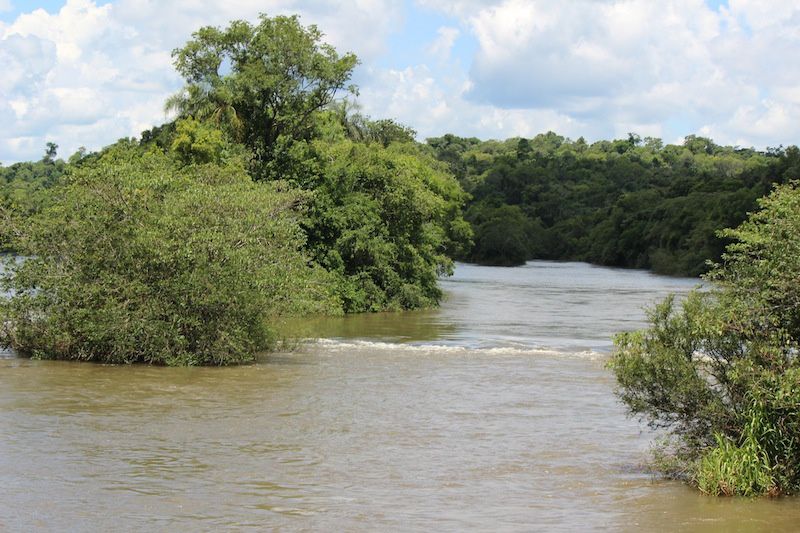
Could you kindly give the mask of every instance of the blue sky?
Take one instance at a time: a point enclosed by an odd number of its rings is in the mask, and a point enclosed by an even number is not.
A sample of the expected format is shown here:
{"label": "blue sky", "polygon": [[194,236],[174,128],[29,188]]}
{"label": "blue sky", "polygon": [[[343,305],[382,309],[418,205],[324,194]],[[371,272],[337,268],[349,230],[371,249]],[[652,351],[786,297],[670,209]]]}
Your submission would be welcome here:
{"label": "blue sky", "polygon": [[82,145],[93,150],[164,121],[163,100],[182,85],[172,66],[169,53],[201,25],[223,25],[236,18],[253,20],[261,10],[271,14],[299,13],[304,24],[317,24],[337,50],[355,52],[362,61],[353,78],[360,88],[359,104],[364,112],[376,118],[393,118],[418,130],[420,139],[450,132],[484,138],[529,137],[550,130],[572,138],[599,139],[625,137],[629,131],[675,143],[688,134],[706,135],[721,143],[761,148],[798,143],[800,135],[800,68],[795,60],[800,50],[800,5],[794,0],[587,0],[235,0],[225,2],[194,0],[0,0],[0,63],[5,66],[0,85],[0,161],[6,163],[40,157],[46,141],[58,142],[65,157]]}

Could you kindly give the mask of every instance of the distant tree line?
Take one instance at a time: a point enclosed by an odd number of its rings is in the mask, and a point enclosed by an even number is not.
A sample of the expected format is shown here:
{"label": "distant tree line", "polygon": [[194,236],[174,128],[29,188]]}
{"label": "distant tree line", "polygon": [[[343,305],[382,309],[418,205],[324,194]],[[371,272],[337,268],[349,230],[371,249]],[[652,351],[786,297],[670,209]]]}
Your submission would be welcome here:
{"label": "distant tree line", "polygon": [[581,138],[575,142],[548,131],[531,139],[515,138],[504,141],[483,141],[451,135],[428,139],[427,144],[439,160],[446,162],[470,197],[465,217],[473,226],[475,246],[461,259],[484,264],[515,265],[530,259],[576,260],[603,265],[650,269],[663,274],[696,276],[708,270],[707,260],[718,261],[727,241],[718,231],[739,225],[757,206],[756,201],[775,186],[800,177],[800,150],[795,146],[760,151],[718,145],[706,137],[688,136],[681,145],[664,145],[661,140],[632,134],[626,139],[588,143]]}

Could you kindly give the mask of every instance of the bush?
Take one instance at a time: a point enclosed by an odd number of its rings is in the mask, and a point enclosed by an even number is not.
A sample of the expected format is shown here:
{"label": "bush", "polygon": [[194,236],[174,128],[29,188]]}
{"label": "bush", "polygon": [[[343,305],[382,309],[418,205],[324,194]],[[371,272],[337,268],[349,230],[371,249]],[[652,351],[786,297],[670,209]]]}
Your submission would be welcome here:
{"label": "bush", "polygon": [[56,191],[52,206],[18,226],[16,247],[27,259],[19,263],[7,262],[2,281],[12,297],[0,300],[0,343],[28,356],[122,363],[137,362],[174,365],[218,365],[253,361],[256,352],[272,347],[278,336],[272,324],[282,315],[337,307],[328,293],[321,272],[311,269],[301,251],[303,237],[293,208],[302,198],[281,184],[253,184],[241,164],[178,166],[167,156],[123,143],[108,150],[96,163],[72,171],[63,187]]}
{"label": "bush", "polygon": [[769,457],[760,440],[764,432],[773,430],[766,429],[761,415],[754,413],[750,423],[744,428],[743,441],[740,446],[719,433],[714,434],[717,446],[705,454],[698,465],[695,482],[700,490],[706,494],[732,496],[736,495],[747,496],[777,493],[778,489],[773,475]]}
{"label": "bush", "polygon": [[619,382],[619,396],[633,414],[644,418],[652,427],[669,429],[680,462],[687,478],[694,480],[703,491],[715,494],[764,494],[797,493],[800,489],[800,300],[800,192],[794,184],[780,187],[760,202],[762,209],[735,230],[724,231],[724,236],[734,240],[719,264],[707,276],[713,287],[705,292],[694,291],[678,309],[672,297],[651,310],[649,330],[620,334],[615,338],[616,352],[610,364]]}

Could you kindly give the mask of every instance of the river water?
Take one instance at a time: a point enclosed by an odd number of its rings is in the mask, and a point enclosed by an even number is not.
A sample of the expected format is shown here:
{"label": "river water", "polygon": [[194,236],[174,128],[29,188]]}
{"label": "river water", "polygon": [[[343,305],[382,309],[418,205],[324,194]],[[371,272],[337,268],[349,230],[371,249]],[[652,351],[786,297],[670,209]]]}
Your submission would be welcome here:
{"label": "river water", "polygon": [[455,276],[443,282],[447,297],[437,311],[370,315],[310,321],[290,325],[295,334],[321,338],[301,344],[294,352],[267,356],[257,365],[234,368],[150,368],[23,360],[7,354],[0,360],[0,530],[109,531],[157,530],[162,531],[275,530],[292,531],[594,531],[796,531],[800,524],[800,503],[797,499],[753,500],[707,498],[678,482],[655,480],[641,468],[653,435],[626,414],[613,395],[614,380],[604,366],[611,348],[610,334],[643,325],[642,306],[670,292],[685,293],[698,282],[573,263],[533,262],[511,269],[458,265]]}

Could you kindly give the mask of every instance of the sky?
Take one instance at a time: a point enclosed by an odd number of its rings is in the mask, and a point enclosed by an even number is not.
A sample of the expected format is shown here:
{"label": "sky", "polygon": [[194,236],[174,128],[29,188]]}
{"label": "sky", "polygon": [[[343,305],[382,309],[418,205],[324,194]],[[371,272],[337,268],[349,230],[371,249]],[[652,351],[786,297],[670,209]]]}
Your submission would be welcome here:
{"label": "sky", "polygon": [[373,118],[392,118],[417,130],[419,140],[448,133],[483,138],[531,137],[549,131],[590,141],[625,137],[630,132],[678,143],[688,134],[704,135],[721,144],[763,148],[800,144],[800,0],[357,0],[0,0],[0,163],[40,159],[47,142],[56,142],[63,158],[84,147],[91,151],[167,121],[162,103],[183,85],[172,65],[171,50],[184,44],[195,30],[206,25],[225,26],[234,18],[255,21],[258,15],[300,14],[302,24],[316,24],[339,52],[353,52],[361,59],[352,79],[358,85],[360,110]]}

